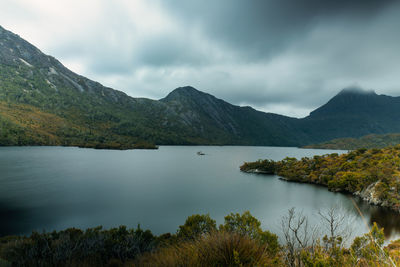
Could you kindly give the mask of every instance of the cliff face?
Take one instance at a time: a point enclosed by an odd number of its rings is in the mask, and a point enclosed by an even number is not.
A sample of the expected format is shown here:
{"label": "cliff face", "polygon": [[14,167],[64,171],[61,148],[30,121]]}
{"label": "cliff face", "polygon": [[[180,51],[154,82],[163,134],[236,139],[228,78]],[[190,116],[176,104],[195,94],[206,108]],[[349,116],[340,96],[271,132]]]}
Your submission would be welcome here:
{"label": "cliff face", "polygon": [[353,193],[354,195],[359,197],[370,204],[390,208],[398,212],[400,212],[400,208],[392,205],[387,200],[383,200],[379,197],[379,193],[378,187],[382,182],[383,181],[378,181],[374,183],[373,183],[366,188],[361,191],[358,191]]}

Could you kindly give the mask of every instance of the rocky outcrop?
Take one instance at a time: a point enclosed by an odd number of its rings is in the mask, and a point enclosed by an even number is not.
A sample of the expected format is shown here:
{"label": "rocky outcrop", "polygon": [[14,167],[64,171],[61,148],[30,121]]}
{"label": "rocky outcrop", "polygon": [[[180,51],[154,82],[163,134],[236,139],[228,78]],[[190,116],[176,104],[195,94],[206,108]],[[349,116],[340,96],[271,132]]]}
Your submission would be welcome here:
{"label": "rocky outcrop", "polygon": [[384,201],[379,198],[378,194],[376,189],[380,182],[382,181],[378,181],[376,182],[371,184],[366,188],[361,191],[354,192],[353,195],[360,197],[362,199],[370,204],[390,208],[394,210],[398,210],[393,207],[391,207],[387,201]]}

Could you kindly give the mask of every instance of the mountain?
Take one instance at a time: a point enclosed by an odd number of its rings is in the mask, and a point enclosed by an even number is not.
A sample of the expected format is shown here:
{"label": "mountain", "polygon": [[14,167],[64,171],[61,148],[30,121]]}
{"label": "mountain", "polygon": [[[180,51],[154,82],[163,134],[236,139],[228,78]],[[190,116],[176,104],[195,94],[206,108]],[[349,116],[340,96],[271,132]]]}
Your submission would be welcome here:
{"label": "mountain", "polygon": [[400,97],[394,97],[383,95],[378,95],[373,91],[366,91],[356,88],[349,88],[343,90],[324,105],[310,113],[310,115],[302,120],[302,129],[307,129],[313,140],[321,142],[337,138],[352,137],[361,137],[372,133],[377,134],[393,133],[400,132]]}
{"label": "mountain", "polygon": [[53,145],[84,146],[104,148],[131,148],[133,144],[143,140],[159,144],[188,144],[301,146],[343,137],[357,137],[372,133],[400,132],[400,98],[380,95],[355,89],[345,89],[324,105],[312,112],[306,118],[298,119],[271,113],[260,112],[250,107],[236,106],[189,86],[181,87],[174,90],[163,99],[157,100],[131,97],[122,92],[104,86],[69,70],[53,57],[44,54],[38,49],[12,32],[0,27],[0,145]]}
{"label": "mountain", "polygon": [[45,54],[18,36],[0,27],[0,102],[0,120],[1,130],[0,143],[10,145],[19,145],[23,144],[78,145],[105,143],[109,142],[122,144],[133,143],[142,139],[156,139],[161,143],[165,142],[178,143],[186,141],[182,137],[175,134],[185,125],[174,119],[174,114],[167,112],[168,107],[159,101],[129,97],[125,93],[105,87],[98,83],[70,71],[54,58]]}
{"label": "mountain", "polygon": [[191,87],[180,87],[159,101],[141,98],[133,98],[122,92],[105,87],[98,83],[70,71],[54,58],[44,54],[38,49],[15,34],[0,27],[0,77],[2,82],[0,86],[0,125],[1,129],[0,144],[7,145],[70,145],[95,146],[101,144],[108,144],[117,147],[132,144],[143,139],[161,144],[207,144],[296,145],[300,139],[293,134],[292,123],[295,119],[273,114],[262,113],[248,107],[238,107],[196,90]]}
{"label": "mountain", "polygon": [[208,139],[212,139],[218,136],[217,143],[239,144],[258,145],[262,144],[275,145],[286,145],[291,146],[299,144],[302,140],[306,140],[308,137],[298,132],[295,126],[298,119],[288,117],[275,114],[257,111],[250,107],[240,107],[228,103],[211,95],[199,91],[189,86],[174,89],[167,97],[160,100],[160,102],[166,103],[175,113],[179,115],[186,125],[195,131],[198,136],[202,136]]}

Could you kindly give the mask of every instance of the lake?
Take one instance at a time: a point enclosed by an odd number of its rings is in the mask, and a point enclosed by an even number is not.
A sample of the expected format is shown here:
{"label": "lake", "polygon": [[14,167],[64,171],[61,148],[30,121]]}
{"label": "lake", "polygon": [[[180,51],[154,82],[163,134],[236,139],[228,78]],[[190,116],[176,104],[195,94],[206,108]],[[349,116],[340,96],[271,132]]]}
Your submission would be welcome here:
{"label": "lake", "polygon": [[[60,230],[70,227],[86,228],[101,225],[106,228],[124,225],[135,228],[139,223],[142,228],[151,230],[156,234],[175,232],[189,215],[207,213],[219,223],[223,222],[223,217],[231,212],[241,212],[248,210],[262,222],[262,227],[280,235],[280,219],[292,207],[309,217],[311,224],[319,223],[318,210],[329,209],[332,205],[341,206],[354,227],[353,234],[359,235],[367,231],[367,227],[356,211],[350,196],[344,194],[330,192],[324,187],[307,184],[291,183],[280,180],[278,176],[267,176],[243,173],[239,171],[239,167],[243,162],[267,158],[279,161],[287,156],[299,158],[309,156],[326,154],[334,151],[277,147],[211,146],[162,146],[157,150],[132,150],[122,151],[85,149],[69,147],[0,147],[0,235],[19,234],[30,234],[33,230],[42,231]],[[375,220],[386,229],[386,237],[391,238],[398,237],[400,228],[398,222],[400,218],[398,214],[356,200],[369,225]],[[205,152],[204,156],[196,155],[197,151]]]}

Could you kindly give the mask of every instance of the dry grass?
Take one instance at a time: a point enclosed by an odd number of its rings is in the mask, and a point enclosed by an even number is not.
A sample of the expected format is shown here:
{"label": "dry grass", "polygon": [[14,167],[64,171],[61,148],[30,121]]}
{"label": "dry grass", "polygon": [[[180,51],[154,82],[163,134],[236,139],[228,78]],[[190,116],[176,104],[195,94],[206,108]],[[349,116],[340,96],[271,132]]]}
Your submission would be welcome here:
{"label": "dry grass", "polygon": [[179,244],[166,247],[161,249],[154,253],[148,254],[143,256],[137,266],[280,266],[277,258],[268,254],[266,246],[261,244],[257,241],[246,236],[240,235],[236,233],[222,232],[215,232],[204,236],[195,241],[190,241]]}

